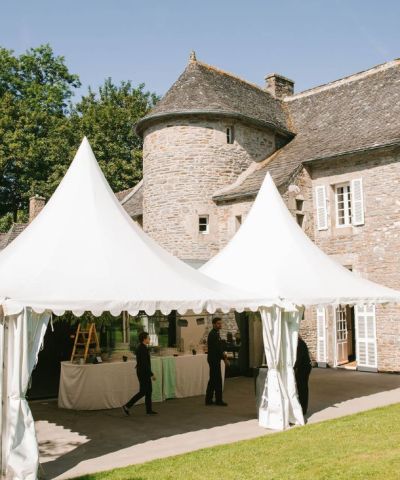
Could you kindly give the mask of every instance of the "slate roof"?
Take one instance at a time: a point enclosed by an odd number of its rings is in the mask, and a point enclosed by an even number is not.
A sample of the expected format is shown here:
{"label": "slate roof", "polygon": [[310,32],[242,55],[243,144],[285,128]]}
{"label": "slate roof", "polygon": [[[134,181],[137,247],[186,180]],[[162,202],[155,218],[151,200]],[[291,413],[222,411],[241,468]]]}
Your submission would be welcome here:
{"label": "slate roof", "polygon": [[131,188],[118,192],[115,193],[115,195],[120,203],[134,188],[135,187],[131,187]]}
{"label": "slate roof", "polygon": [[0,250],[5,248],[6,247],[27,227],[28,223],[14,223],[11,227],[7,233],[3,234],[0,238]]}
{"label": "slate roof", "polygon": [[247,82],[235,76],[198,61],[192,60],[188,64],[185,70],[164,96],[147,115],[138,122],[136,129],[138,133],[142,134],[144,128],[161,118],[172,118],[177,116],[205,114],[209,117],[213,115],[239,119],[245,122],[249,122],[276,130],[282,134],[292,137],[288,124],[287,114],[280,101],[275,98],[269,93],[258,86]]}
{"label": "slate roof", "polygon": [[127,212],[131,218],[133,218],[143,214],[143,180],[141,180],[135,187],[131,188],[125,196],[120,201],[123,207]]}
{"label": "slate roof", "polygon": [[400,143],[400,60],[398,59],[334,82],[285,98],[284,102],[288,110],[292,127],[297,136],[280,150],[258,165],[252,165],[234,184],[214,194],[214,199],[218,201],[248,196],[254,196],[258,191],[268,170],[278,186],[288,181],[298,169],[300,165],[317,160],[341,157],[345,160],[346,155]]}

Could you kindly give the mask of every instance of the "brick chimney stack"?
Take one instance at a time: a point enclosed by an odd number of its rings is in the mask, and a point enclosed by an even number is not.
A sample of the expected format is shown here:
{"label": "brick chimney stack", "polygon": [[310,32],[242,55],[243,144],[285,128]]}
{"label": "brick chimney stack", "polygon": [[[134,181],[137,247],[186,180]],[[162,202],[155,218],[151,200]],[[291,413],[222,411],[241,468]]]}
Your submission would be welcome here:
{"label": "brick chimney stack", "polygon": [[294,81],[291,80],[281,75],[274,73],[265,76],[266,85],[265,83],[265,90],[275,97],[281,99],[285,97],[293,95],[294,91]]}
{"label": "brick chimney stack", "polygon": [[38,195],[34,195],[36,196],[31,197],[29,203],[29,223],[33,221],[34,219],[40,212],[44,207],[45,205],[45,198]]}

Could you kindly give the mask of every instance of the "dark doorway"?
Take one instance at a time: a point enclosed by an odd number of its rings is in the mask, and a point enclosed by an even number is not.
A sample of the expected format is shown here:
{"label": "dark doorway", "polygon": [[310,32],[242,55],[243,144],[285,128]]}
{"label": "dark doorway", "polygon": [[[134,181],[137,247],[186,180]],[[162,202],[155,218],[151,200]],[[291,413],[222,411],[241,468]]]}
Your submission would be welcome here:
{"label": "dark doorway", "polygon": [[70,360],[73,344],[73,340],[72,336],[74,331],[69,320],[63,320],[61,319],[54,322],[53,327],[49,324],[44,339],[43,348],[39,353],[37,365],[32,374],[31,381],[31,385],[27,393],[27,400],[50,398],[56,398],[58,394],[61,366],[61,361]]}

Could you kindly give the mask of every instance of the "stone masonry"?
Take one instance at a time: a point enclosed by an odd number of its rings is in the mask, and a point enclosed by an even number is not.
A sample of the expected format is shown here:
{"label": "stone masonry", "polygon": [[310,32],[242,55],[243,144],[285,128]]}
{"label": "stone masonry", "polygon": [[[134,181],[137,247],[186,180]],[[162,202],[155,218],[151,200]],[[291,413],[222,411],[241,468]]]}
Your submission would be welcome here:
{"label": "stone masonry", "polygon": [[[400,147],[389,149],[384,153],[366,153],[355,155],[347,159],[320,163],[312,168],[313,186],[325,184],[328,192],[328,230],[324,231],[315,230],[315,241],[317,245],[343,265],[351,267],[353,271],[368,279],[396,289],[400,289],[400,263],[399,259],[400,241]],[[400,308],[393,306],[376,306],[377,345],[378,353],[378,370],[383,371],[400,370]],[[353,226],[338,228],[335,223],[335,207],[333,186],[357,178],[362,178],[363,186],[365,223],[361,226]]]}
{"label": "stone masonry", "polygon": [[[143,164],[144,175],[143,229],[167,250],[183,259],[207,260],[217,253],[220,248],[218,209],[211,195],[218,189],[231,182],[254,161],[261,160],[274,151],[275,146],[273,133],[248,126],[232,120],[216,121],[203,119],[189,120],[177,119],[148,128],[144,135]],[[198,222],[201,215],[209,215],[209,234],[199,233]],[[226,129],[229,125],[234,127],[234,144],[227,144]]]}

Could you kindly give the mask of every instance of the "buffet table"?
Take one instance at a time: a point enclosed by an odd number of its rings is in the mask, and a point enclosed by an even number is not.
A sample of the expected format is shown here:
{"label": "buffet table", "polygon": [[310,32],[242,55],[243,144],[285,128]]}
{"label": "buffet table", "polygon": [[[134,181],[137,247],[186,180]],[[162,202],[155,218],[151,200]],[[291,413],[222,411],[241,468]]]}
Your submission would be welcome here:
{"label": "buffet table", "polygon": [[[136,374],[136,360],[124,362],[116,362],[80,365],[69,362],[62,362],[58,402],[60,408],[80,410],[94,410],[116,408],[120,407],[128,401],[139,389],[139,384]],[[152,370],[157,379],[153,384],[153,402],[159,402],[169,398],[180,398],[192,396],[205,395],[209,374],[209,369],[207,361],[207,355],[202,354],[196,355],[184,355],[164,357],[151,357]],[[222,361],[222,371],[224,379],[225,366]],[[143,398],[139,403],[144,402]]]}

